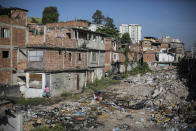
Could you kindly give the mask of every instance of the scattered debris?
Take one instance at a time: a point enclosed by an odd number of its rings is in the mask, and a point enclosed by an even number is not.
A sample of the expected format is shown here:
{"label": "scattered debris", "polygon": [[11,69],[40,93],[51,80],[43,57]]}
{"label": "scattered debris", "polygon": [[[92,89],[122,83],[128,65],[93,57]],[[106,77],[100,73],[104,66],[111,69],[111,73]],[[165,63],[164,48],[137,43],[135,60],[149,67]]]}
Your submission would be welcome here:
{"label": "scattered debris", "polygon": [[31,107],[30,106],[24,107],[15,107],[21,109],[23,113],[24,117],[24,130],[28,130],[41,125],[46,125],[53,128],[57,124],[59,124],[67,130],[111,130],[115,131],[126,130],[134,130],[149,129],[173,131],[182,130],[195,130],[196,122],[196,102],[191,102],[185,101],[189,93],[187,87],[178,78],[175,70],[169,71],[161,71],[154,73],[148,73],[142,76],[138,75],[133,77],[133,75],[121,81],[119,85],[115,85],[97,93],[91,94],[80,99],[76,101],[66,102],[50,110]]}

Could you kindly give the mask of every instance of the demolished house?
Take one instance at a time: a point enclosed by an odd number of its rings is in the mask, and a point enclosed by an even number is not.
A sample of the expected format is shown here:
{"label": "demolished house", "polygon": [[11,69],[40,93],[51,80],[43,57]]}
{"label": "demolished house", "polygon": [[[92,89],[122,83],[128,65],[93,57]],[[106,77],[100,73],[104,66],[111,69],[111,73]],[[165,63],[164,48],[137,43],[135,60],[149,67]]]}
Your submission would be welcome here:
{"label": "demolished house", "polygon": [[143,56],[143,61],[148,63],[148,65],[152,67],[152,66],[156,67],[157,66],[165,66],[174,65],[179,62],[180,59],[183,58],[184,54],[184,45],[183,43],[173,42],[174,41],[172,38],[172,41],[167,40],[159,39],[155,41],[145,40],[140,42],[140,45]]}

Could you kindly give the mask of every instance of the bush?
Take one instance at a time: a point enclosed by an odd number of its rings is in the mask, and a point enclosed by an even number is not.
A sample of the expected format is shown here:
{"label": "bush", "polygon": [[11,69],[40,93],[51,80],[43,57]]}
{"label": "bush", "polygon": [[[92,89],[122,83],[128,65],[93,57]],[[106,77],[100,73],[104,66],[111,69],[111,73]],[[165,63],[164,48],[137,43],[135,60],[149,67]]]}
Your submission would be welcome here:
{"label": "bush", "polygon": [[152,72],[151,71],[147,63],[145,62],[141,65],[139,64],[128,73],[131,75],[144,74],[148,72]]}
{"label": "bush", "polygon": [[68,98],[72,96],[72,94],[68,92],[64,91],[61,95],[63,97],[64,97]]}

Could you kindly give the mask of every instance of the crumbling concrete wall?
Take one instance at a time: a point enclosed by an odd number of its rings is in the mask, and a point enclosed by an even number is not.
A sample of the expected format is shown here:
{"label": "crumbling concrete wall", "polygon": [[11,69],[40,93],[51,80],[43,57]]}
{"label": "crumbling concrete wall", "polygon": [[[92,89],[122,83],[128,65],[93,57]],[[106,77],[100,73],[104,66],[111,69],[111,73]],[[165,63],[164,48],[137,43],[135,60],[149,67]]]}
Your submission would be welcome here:
{"label": "crumbling concrete wall", "polygon": [[11,98],[16,97],[20,97],[21,95],[19,86],[12,86],[2,85],[1,83],[0,88],[0,97],[6,97]]}
{"label": "crumbling concrete wall", "polygon": [[[88,53],[88,66],[91,67],[95,67],[104,66],[105,64],[105,52],[96,52],[98,51],[94,52],[95,51],[91,52],[93,51],[89,52]],[[94,56],[92,55],[95,55],[95,59],[93,58]]]}
{"label": "crumbling concrete wall", "polygon": [[[52,96],[57,96],[61,95],[64,91],[69,92],[80,92],[84,87],[87,80],[85,73],[54,73],[56,74],[51,74],[51,87],[50,85]],[[77,82],[79,81],[79,91],[77,87]],[[77,81],[77,76],[80,79],[78,80]]]}

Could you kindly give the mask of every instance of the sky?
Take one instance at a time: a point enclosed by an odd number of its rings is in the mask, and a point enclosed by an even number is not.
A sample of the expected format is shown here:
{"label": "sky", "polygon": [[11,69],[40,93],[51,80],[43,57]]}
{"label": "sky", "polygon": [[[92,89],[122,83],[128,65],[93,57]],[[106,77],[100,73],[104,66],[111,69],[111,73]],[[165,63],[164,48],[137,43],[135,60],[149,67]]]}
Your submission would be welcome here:
{"label": "sky", "polygon": [[97,10],[101,10],[104,16],[112,17],[117,28],[121,24],[138,24],[142,25],[142,37],[149,36],[157,37],[158,38],[162,36],[169,36],[173,38],[179,38],[184,44],[186,49],[190,49],[193,43],[196,43],[196,0],[0,0],[0,4],[4,7],[11,7],[9,6],[16,7],[26,9],[28,10],[28,17],[42,17],[42,13],[45,7],[50,6],[56,6],[60,15],[59,17],[59,21],[64,21],[78,19],[84,19],[92,21],[92,17],[93,13]]}

